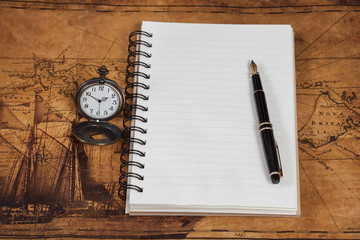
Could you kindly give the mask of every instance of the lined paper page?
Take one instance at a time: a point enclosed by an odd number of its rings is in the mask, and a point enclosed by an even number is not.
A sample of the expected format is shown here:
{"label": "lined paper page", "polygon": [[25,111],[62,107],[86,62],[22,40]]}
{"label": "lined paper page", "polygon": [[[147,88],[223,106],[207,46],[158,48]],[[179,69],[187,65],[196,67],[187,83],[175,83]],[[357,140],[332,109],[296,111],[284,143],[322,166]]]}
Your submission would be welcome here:
{"label": "lined paper page", "polygon": [[[142,50],[152,54],[151,59],[141,58],[139,60],[152,64],[150,69],[138,69],[152,76],[148,80],[138,79],[150,85],[150,90],[138,89],[139,93],[150,97],[147,101],[139,99],[137,103],[149,108],[148,112],[138,113],[149,120],[146,124],[136,120],[135,124],[147,130],[147,135],[136,133],[134,136],[147,141],[145,146],[134,144],[134,148],[146,153],[145,157],[133,156],[133,160],[144,163],[145,169],[131,169],[145,177],[143,181],[131,178],[130,183],[143,187],[143,192],[130,191],[127,204],[129,212],[184,212],[253,213],[272,212],[275,208],[280,215],[284,209],[296,212],[297,206],[296,135],[294,77],[293,34],[291,27],[286,25],[230,25],[166,23],[144,22],[141,29],[154,35],[143,40],[153,43],[151,48],[142,47]],[[266,95],[271,120],[275,130],[275,136],[280,147],[284,176],[280,184],[274,185],[270,181],[257,128],[258,124],[252,92],[249,68],[250,60],[255,60],[261,76]]]}

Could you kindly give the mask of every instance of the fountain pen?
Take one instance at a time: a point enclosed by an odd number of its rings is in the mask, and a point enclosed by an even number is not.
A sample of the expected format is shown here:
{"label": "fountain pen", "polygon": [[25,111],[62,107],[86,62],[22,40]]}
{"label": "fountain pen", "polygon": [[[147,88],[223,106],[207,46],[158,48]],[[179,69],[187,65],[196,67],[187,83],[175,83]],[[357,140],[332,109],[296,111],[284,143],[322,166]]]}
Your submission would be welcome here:
{"label": "fountain pen", "polygon": [[273,128],[270,120],[266,102],[264,90],[263,90],[259,74],[257,70],[257,65],[251,60],[250,68],[253,87],[254,92],[253,92],[259,123],[258,129],[261,139],[266,161],[267,163],[270,178],[273,184],[277,184],[280,182],[280,178],[283,176],[281,163],[279,151],[276,141],[274,137]]}

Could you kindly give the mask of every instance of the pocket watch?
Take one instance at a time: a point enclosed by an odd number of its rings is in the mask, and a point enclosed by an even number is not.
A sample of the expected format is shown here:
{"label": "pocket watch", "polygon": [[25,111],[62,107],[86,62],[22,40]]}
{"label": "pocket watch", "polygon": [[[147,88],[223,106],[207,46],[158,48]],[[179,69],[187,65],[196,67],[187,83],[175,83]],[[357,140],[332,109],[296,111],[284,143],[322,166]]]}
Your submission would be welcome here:
{"label": "pocket watch", "polygon": [[75,93],[75,104],[79,113],[89,120],[76,125],[73,130],[73,134],[79,141],[90,144],[97,145],[106,145],[111,144],[117,141],[121,138],[121,130],[116,126],[105,121],[113,119],[120,113],[124,105],[124,94],[121,88],[113,81],[105,77],[109,72],[105,66],[101,66],[97,71],[100,76],[97,78],[93,78],[82,83]]}

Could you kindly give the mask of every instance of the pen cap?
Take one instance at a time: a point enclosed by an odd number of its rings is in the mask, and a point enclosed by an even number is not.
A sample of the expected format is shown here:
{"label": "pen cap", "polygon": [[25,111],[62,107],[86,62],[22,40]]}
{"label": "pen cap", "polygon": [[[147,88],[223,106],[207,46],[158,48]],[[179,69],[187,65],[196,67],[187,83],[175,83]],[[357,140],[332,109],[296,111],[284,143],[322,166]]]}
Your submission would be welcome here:
{"label": "pen cap", "polygon": [[279,183],[281,174],[280,172],[280,168],[277,150],[274,136],[273,131],[271,128],[265,128],[267,129],[263,129],[260,133],[264,152],[270,176],[271,179],[273,183]]}

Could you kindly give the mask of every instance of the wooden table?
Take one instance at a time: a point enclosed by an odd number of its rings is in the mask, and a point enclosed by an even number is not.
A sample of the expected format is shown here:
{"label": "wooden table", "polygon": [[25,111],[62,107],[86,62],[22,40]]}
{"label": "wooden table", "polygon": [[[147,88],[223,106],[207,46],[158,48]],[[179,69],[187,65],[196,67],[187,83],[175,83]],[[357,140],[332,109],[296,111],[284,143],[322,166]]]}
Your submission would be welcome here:
{"label": "wooden table", "polygon": [[[244,1],[196,0],[173,1],[169,0],[147,1],[84,1],[80,4],[70,0],[46,1],[9,1],[0,2],[0,196],[0,238],[78,238],[107,239],[120,238],[177,239],[181,238],[206,239],[322,238],[360,239],[360,74],[360,3],[356,1]],[[71,134],[71,129],[80,119],[72,102],[77,86],[88,79],[97,76],[96,69],[104,63],[110,70],[109,77],[124,88],[125,82],[128,36],[130,32],[139,29],[142,20],[178,22],[245,24],[292,24],[295,35],[297,98],[301,201],[301,217],[132,217],[122,214],[124,204],[117,196],[121,146],[121,142],[105,147],[85,146],[75,141]],[[118,117],[113,123],[121,127],[122,118]]]}

